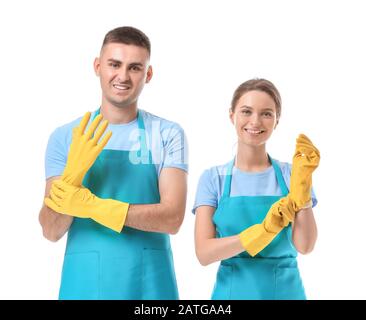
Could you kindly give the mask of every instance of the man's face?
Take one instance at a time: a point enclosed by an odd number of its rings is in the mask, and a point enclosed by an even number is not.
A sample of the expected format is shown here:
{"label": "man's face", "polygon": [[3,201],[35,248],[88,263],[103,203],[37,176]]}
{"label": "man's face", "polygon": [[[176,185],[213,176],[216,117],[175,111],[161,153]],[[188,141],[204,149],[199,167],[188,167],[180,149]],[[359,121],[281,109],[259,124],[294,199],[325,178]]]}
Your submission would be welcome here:
{"label": "man's face", "polygon": [[133,45],[129,45],[121,43],[109,43],[102,48],[100,57],[95,59],[94,65],[95,73],[99,76],[102,90],[102,104],[108,104],[120,108],[132,106],[137,106],[137,101],[145,83],[149,82],[152,76],[152,69],[149,65],[149,57],[147,49]]}

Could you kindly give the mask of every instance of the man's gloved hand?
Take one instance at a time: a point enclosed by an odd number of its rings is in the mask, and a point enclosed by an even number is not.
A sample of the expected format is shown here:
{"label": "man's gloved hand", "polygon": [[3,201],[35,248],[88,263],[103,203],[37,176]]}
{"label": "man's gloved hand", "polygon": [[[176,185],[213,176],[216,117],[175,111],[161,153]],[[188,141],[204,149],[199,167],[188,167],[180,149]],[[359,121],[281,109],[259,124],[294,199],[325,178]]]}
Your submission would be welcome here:
{"label": "man's gloved hand", "polygon": [[290,197],[293,201],[294,205],[294,210],[297,212],[302,209],[311,206],[311,198],[312,176],[313,171],[318,167],[320,159],[320,152],[304,134],[300,134],[296,141],[296,149],[293,158],[292,169],[290,181]]}
{"label": "man's gloved hand", "polygon": [[102,119],[101,115],[97,116],[90,125],[86,133],[84,132],[90,118],[90,112],[87,112],[82,119],[78,127],[74,127],[72,142],[69,151],[66,165],[63,173],[61,179],[66,182],[75,186],[81,186],[83,180],[85,175],[109,140],[113,132],[108,132],[101,140],[98,144],[98,142],[108,126],[108,121],[103,121],[96,132],[96,130]]}
{"label": "man's gloved hand", "polygon": [[111,199],[101,199],[91,193],[89,189],[82,187],[76,187],[67,183],[62,180],[55,180],[52,184],[49,197],[46,197],[44,201],[46,206],[59,213],[81,218],[90,218],[103,225],[117,232],[121,232],[128,212],[129,205],[130,204]]}
{"label": "man's gloved hand", "polygon": [[283,228],[288,226],[289,223],[294,221],[295,216],[294,205],[289,196],[286,196],[273,204],[261,224],[256,224],[239,233],[240,240],[243,247],[252,257],[256,255],[272,242],[272,241]]}

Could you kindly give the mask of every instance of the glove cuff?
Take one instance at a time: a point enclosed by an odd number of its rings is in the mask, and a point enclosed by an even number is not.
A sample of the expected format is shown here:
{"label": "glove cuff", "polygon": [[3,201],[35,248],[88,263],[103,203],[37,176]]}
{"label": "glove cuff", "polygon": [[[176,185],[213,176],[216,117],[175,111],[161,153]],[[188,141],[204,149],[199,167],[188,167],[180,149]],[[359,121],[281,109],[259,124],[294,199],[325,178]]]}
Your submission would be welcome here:
{"label": "glove cuff", "polygon": [[265,248],[275,238],[277,234],[268,232],[265,230],[263,224],[255,224],[245,230],[239,234],[240,241],[244,249],[253,257]]}
{"label": "glove cuff", "polygon": [[129,204],[127,203],[111,199],[102,199],[98,198],[97,203],[98,210],[96,210],[97,214],[93,214],[92,219],[108,228],[109,228],[119,233],[122,231],[129,208]]}

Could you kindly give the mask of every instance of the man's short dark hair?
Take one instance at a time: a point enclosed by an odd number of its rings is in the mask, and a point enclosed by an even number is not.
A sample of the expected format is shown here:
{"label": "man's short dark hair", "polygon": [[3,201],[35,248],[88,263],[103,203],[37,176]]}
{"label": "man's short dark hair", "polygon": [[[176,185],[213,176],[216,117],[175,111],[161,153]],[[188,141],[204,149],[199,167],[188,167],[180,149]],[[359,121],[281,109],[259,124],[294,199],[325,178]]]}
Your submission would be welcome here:
{"label": "man's short dark hair", "polygon": [[144,48],[148,51],[149,57],[151,53],[151,46],[149,38],[141,31],[133,27],[127,26],[119,27],[112,30],[107,33],[104,38],[102,48],[106,45],[110,43],[121,43],[129,45],[133,45],[138,46]]}

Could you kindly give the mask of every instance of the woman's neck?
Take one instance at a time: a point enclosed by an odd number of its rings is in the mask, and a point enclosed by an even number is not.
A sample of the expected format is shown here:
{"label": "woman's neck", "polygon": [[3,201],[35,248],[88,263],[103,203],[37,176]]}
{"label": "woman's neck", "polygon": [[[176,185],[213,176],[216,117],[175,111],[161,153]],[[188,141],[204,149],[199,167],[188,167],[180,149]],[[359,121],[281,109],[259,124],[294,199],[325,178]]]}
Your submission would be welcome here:
{"label": "woman's neck", "polygon": [[235,162],[235,167],[243,171],[252,172],[259,172],[264,170],[271,166],[268,156],[266,151],[265,144],[258,146],[250,146],[243,144],[238,143],[238,147]]}

